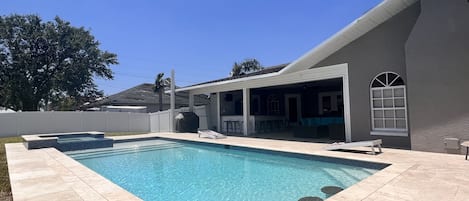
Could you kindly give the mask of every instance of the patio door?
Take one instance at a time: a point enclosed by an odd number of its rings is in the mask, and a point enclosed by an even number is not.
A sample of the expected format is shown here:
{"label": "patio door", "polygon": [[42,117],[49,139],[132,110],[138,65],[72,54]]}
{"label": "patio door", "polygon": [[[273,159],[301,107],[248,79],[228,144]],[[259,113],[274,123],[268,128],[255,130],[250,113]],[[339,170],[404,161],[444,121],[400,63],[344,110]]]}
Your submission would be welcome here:
{"label": "patio door", "polygon": [[298,124],[299,121],[301,117],[301,96],[298,94],[288,94],[286,95],[285,96],[286,116],[290,124]]}

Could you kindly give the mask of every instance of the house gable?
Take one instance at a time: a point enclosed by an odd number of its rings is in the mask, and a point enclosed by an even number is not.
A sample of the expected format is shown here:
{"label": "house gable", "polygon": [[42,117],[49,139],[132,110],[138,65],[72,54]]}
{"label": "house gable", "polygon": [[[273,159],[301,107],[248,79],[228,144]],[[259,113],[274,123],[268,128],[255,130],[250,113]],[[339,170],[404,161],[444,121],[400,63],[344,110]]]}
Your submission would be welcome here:
{"label": "house gable", "polygon": [[295,72],[310,68],[352,42],[361,37],[368,32],[374,29],[381,24],[387,21],[394,16],[398,14],[403,10],[419,1],[417,0],[384,0],[383,2],[369,11],[359,18],[337,33],[299,58],[287,66],[279,72],[281,74]]}
{"label": "house gable", "polygon": [[395,147],[410,148],[410,137],[404,137],[375,136],[370,135],[371,127],[370,83],[374,77],[380,73],[389,71],[399,74],[406,82],[406,67],[405,46],[411,32],[420,14],[420,3],[415,3],[398,14],[378,26],[313,66],[315,68],[343,63],[347,63],[349,67],[348,71],[349,75],[350,97],[351,110],[352,140],[365,140],[379,138],[383,138],[386,144]]}

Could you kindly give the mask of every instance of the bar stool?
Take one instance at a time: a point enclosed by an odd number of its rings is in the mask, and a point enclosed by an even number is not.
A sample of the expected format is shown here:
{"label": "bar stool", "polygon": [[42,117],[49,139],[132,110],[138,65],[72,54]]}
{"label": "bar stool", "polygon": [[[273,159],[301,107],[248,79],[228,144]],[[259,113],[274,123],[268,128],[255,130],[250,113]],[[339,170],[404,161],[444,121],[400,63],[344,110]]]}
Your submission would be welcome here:
{"label": "bar stool", "polygon": [[243,133],[241,132],[242,130],[242,121],[234,121],[234,132],[237,133]]}
{"label": "bar stool", "polygon": [[273,120],[267,120],[267,128],[268,132],[272,132],[273,130],[274,125],[273,124]]}
{"label": "bar stool", "polygon": [[255,132],[258,133],[260,132],[260,122],[259,121],[255,121],[254,126],[255,124]]}
{"label": "bar stool", "polygon": [[224,122],[226,123],[226,132],[229,133],[230,133],[230,129],[231,127],[231,131],[234,131],[234,121],[228,121]]}
{"label": "bar stool", "polygon": [[259,127],[259,131],[262,132],[266,132],[266,121],[265,120],[261,120],[259,124],[260,126]]}

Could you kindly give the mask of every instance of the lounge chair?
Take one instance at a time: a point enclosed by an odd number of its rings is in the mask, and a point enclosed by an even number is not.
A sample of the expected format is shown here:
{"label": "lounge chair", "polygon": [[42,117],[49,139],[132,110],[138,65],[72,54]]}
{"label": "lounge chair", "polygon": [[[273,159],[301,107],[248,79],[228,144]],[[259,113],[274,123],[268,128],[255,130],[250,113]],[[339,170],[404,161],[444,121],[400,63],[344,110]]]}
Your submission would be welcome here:
{"label": "lounge chair", "polygon": [[216,139],[221,139],[226,138],[226,136],[217,132],[210,130],[198,130],[199,138],[201,137],[205,138]]}
{"label": "lounge chair", "polygon": [[376,139],[378,140],[361,141],[357,142],[343,143],[334,143],[324,148],[326,150],[332,150],[345,149],[357,147],[371,147],[372,154],[375,155],[376,153],[374,148],[377,146],[380,154],[382,151],[381,147],[382,141],[381,139]]}

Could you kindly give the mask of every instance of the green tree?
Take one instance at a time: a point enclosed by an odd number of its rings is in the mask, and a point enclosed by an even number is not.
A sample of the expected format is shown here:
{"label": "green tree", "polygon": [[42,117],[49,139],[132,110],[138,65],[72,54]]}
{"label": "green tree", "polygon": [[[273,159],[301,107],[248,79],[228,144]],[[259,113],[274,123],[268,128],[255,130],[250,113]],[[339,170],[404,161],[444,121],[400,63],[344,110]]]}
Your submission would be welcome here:
{"label": "green tree", "polygon": [[245,59],[243,62],[239,63],[235,62],[232,68],[232,70],[230,74],[232,77],[251,73],[256,72],[260,70],[264,69],[260,63],[260,62],[255,59]]}
{"label": "green tree", "polygon": [[99,43],[90,32],[82,27],[74,27],[68,22],[56,17],[54,21],[44,22],[36,15],[13,15],[4,17],[0,16],[0,104],[15,110],[32,111],[38,110],[41,105],[47,106],[50,101],[68,98],[72,98],[77,103],[82,102],[90,97],[102,95],[94,82],[94,78],[113,79],[113,74],[109,66],[118,63],[116,54],[100,50]]}
{"label": "green tree", "polygon": [[169,87],[171,83],[171,79],[169,78],[164,78],[164,73],[158,73],[155,79],[154,86],[154,92],[158,94],[159,110],[160,111],[164,110],[163,109],[163,96],[165,88]]}

